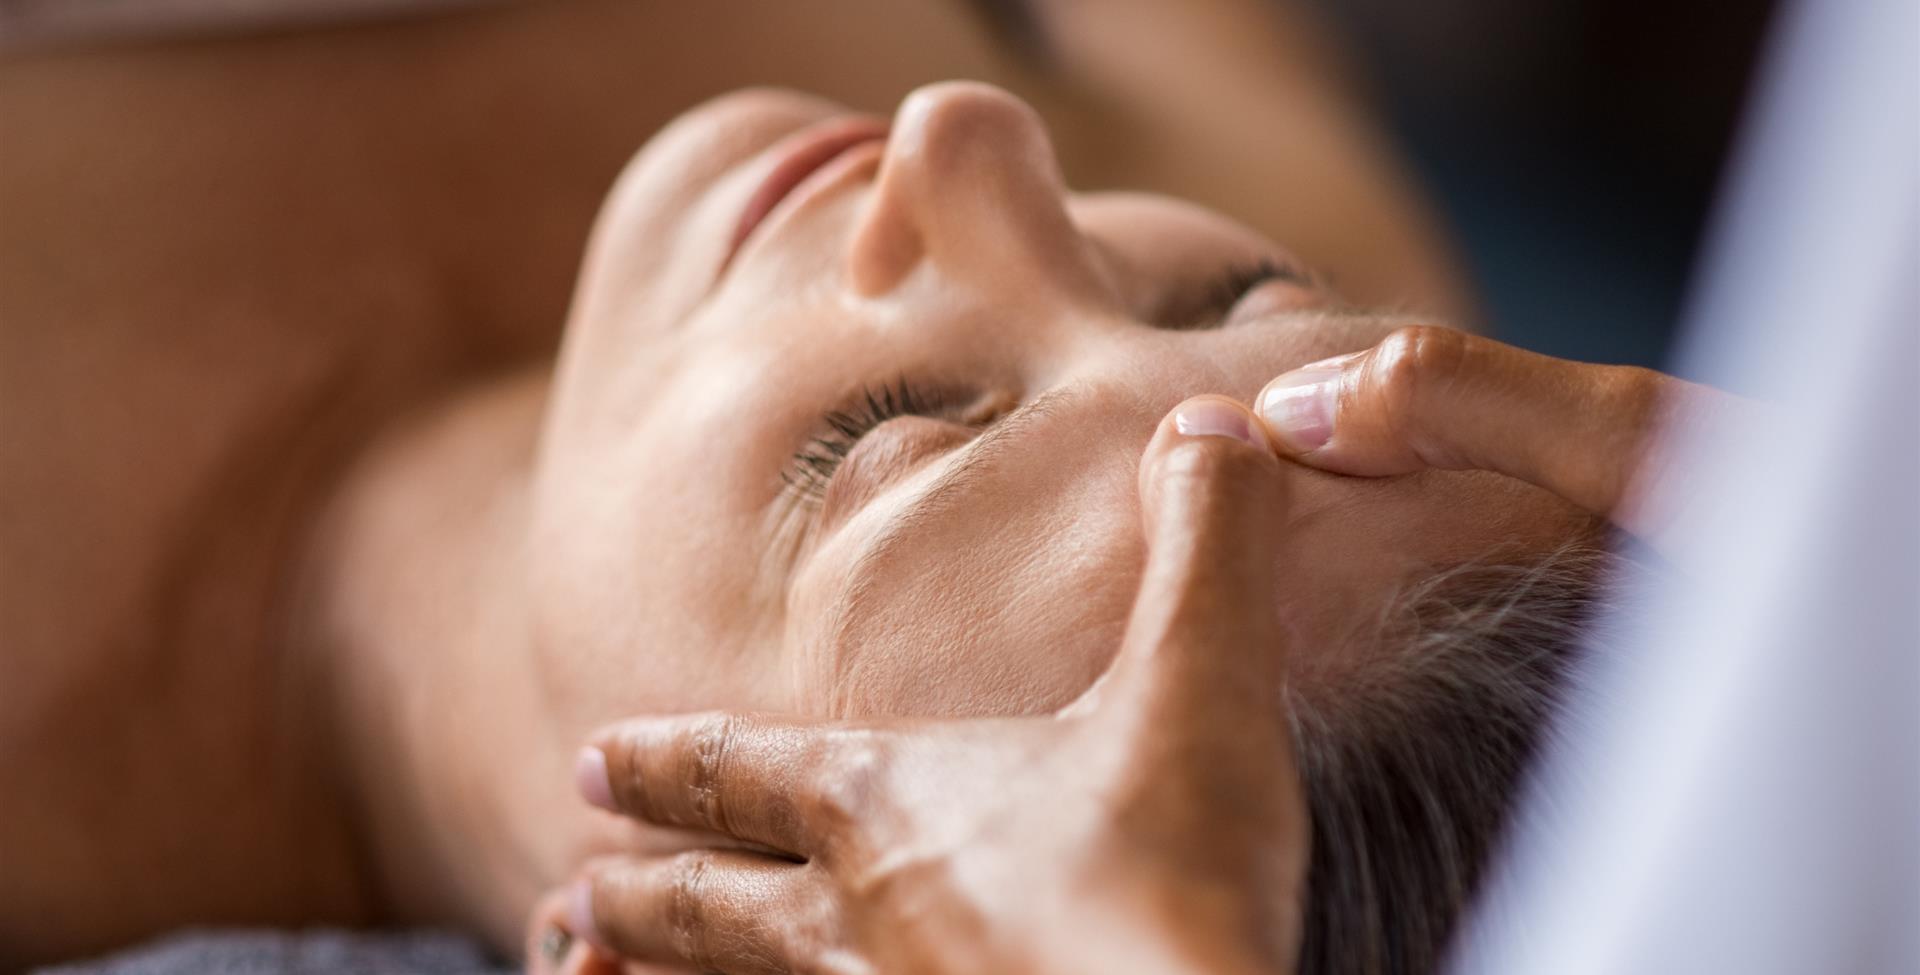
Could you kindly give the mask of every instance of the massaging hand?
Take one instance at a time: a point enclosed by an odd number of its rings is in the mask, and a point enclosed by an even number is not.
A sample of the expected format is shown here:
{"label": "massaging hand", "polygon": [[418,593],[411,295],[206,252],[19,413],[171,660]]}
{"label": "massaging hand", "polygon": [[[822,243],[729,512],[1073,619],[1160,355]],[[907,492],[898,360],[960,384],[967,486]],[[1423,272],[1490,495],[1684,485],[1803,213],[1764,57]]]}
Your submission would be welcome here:
{"label": "massaging hand", "polygon": [[[613,857],[589,865],[567,913],[553,899],[535,925],[534,970],[608,970],[607,956],[720,972],[1289,972],[1296,951],[1310,832],[1285,717],[1278,703],[1287,645],[1272,604],[1284,508],[1279,464],[1244,407],[1214,396],[1186,402],[1163,423],[1142,459],[1140,485],[1150,554],[1123,644],[1107,675],[1067,710],[1036,718],[846,722],[712,714],[629,721],[603,732],[584,756],[582,789],[596,803],[650,822],[708,830],[782,854],[713,849],[663,858]],[[559,922],[574,939],[543,925]]]}
{"label": "massaging hand", "polygon": [[[1426,326],[1399,329],[1373,348],[1302,366],[1271,381],[1255,402],[1279,452],[1301,463],[1343,474],[1379,477],[1430,468],[1489,470],[1544,487],[1657,547],[1679,495],[1672,482],[1684,472],[1665,463],[1655,431],[1672,432],[1677,424],[1714,424],[1736,421],[1755,407],[1725,393],[1641,368],[1584,364],[1539,355],[1452,329]],[[1656,483],[1666,489],[1666,510],[1654,511],[1647,502]]]}

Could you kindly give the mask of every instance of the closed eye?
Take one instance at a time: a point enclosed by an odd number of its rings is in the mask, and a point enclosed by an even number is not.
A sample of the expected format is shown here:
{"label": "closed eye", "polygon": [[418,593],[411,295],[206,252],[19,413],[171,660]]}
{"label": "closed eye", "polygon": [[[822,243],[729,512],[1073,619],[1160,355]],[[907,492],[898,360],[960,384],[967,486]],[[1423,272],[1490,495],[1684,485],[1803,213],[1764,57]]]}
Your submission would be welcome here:
{"label": "closed eye", "polygon": [[805,500],[818,503],[841,463],[861,438],[888,420],[903,416],[936,416],[945,410],[945,397],[909,383],[903,378],[880,387],[864,389],[855,401],[824,416],[822,429],[800,450],[796,452],[782,476],[788,488]]}
{"label": "closed eye", "polygon": [[1314,286],[1313,278],[1300,267],[1268,258],[1259,261],[1231,266],[1213,278],[1205,280],[1177,300],[1167,311],[1160,314],[1157,327],[1178,331],[1197,331],[1217,328],[1227,323],[1234,308],[1251,292],[1268,282],[1283,281],[1306,287]]}

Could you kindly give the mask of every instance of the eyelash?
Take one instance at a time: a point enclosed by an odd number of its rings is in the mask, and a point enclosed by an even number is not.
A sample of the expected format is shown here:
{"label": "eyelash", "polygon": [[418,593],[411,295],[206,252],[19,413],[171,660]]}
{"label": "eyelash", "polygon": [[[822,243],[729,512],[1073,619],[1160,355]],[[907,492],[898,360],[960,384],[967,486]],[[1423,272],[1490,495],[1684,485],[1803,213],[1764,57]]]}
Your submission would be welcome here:
{"label": "eyelash", "polygon": [[1296,268],[1264,257],[1256,262],[1232,266],[1214,278],[1198,292],[1202,297],[1199,307],[1205,312],[1184,328],[1196,330],[1219,327],[1227,314],[1250,292],[1261,285],[1274,280],[1284,280],[1302,284],[1308,284],[1307,276]]}
{"label": "eyelash", "polygon": [[[867,387],[853,406],[827,413],[823,419],[828,432],[813,437],[804,448],[794,453],[790,464],[781,476],[784,483],[802,498],[813,502],[821,499],[843,460],[864,436],[888,420],[903,416],[934,416],[942,412],[948,404],[937,394],[899,379],[879,387]],[[1254,288],[1276,279],[1307,283],[1307,277],[1297,269],[1266,258],[1256,262],[1230,267],[1201,289],[1208,315],[1192,328],[1216,328],[1227,313]]]}
{"label": "eyelash", "polygon": [[825,415],[826,433],[813,437],[807,445],[793,455],[792,462],[783,474],[783,482],[803,498],[813,501],[821,499],[840,464],[860,439],[882,424],[899,416],[936,416],[946,405],[938,395],[900,379],[877,388],[869,387],[863,391],[859,402],[846,409],[831,411]]}

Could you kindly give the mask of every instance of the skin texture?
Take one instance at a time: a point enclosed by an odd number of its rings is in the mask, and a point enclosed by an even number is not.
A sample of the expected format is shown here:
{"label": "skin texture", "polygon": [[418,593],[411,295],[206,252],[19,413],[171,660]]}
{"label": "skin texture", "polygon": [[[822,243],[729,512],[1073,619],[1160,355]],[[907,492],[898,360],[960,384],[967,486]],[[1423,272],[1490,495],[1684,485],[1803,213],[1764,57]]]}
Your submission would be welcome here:
{"label": "skin texture", "polygon": [[[1076,698],[1107,668],[1127,626],[1146,554],[1136,484],[1140,453],[1169,408],[1202,391],[1246,400],[1279,371],[1377,341],[1390,322],[1340,311],[1325,291],[1282,278],[1266,281],[1205,329],[1189,327],[1224,269],[1287,254],[1231,221],[1167,199],[1067,193],[1036,113],[999,89],[952,82],[918,90],[895,111],[887,140],[852,149],[783,201],[729,257],[743,207],[794,140],[843,123],[844,109],[814,98],[764,91],[732,96],[689,113],[647,145],[608,199],[585,264],[555,382],[544,398],[511,389],[396,437],[346,489],[319,572],[328,642],[355,662],[337,696],[375,857],[407,900],[433,903],[426,878],[454,878],[450,914],[481,915],[516,942],[535,897],[586,857],[618,849],[665,855],[699,841],[685,833],[593,815],[570,801],[571,756],[591,728],[629,714],[724,709],[850,717],[1051,713]],[[1381,599],[1436,566],[1559,543],[1585,521],[1554,496],[1496,476],[1463,472],[1356,481],[1289,465],[1281,469],[1290,557],[1271,576],[1299,674],[1363,667]],[[899,380],[945,393],[937,416],[896,418],[865,436],[815,502],[782,482],[832,412]],[[502,415],[540,424],[532,455],[498,455]],[[468,540],[424,567],[409,539],[445,533]],[[419,652],[446,631],[461,636],[441,654]],[[420,607],[445,607],[446,620],[422,621]]]}
{"label": "skin texture", "polygon": [[[756,181],[713,161],[718,152],[763,171],[760,149],[839,114],[820,102],[760,92],[707,107],[661,135],[640,157],[610,201],[585,272],[531,491],[531,631],[549,709],[575,720],[703,707],[840,716],[1049,713],[1071,702],[1106,669],[1125,632],[1145,556],[1136,483],[1139,454],[1167,409],[1201,389],[1247,400],[1277,371],[1376,341],[1391,324],[1332,310],[1323,291],[1276,279],[1246,296],[1223,328],[1169,329],[1164,320],[1224,264],[1286,255],[1229,222],[1173,203],[1128,196],[1073,197],[1061,189],[1039,120],[1015,99],[979,85],[941,85],[918,92],[897,111],[886,147],[855,157],[775,212],[729,262],[732,220]],[[1298,672],[1363,667],[1374,605],[1402,581],[1442,564],[1560,540],[1582,520],[1550,494],[1482,473],[1354,481],[1287,464],[1272,485],[1286,496],[1287,557],[1269,577]],[[924,373],[964,390],[986,418],[900,419],[875,430],[847,460],[817,508],[795,507],[779,476],[828,411],[867,385]],[[640,831],[631,842],[667,854],[687,839]],[[710,140],[755,135],[745,149]]]}
{"label": "skin texture", "polygon": [[[686,837],[587,815],[569,797],[570,755],[589,729],[625,714],[730,707],[833,714],[1046,712],[1080,693],[1112,656],[1145,554],[1131,481],[1141,447],[1168,406],[1208,389],[1244,397],[1280,368],[1368,343],[1379,323],[1321,310],[1326,292],[1278,282],[1241,312],[1263,327],[1171,332],[1229,264],[1279,252],[1262,238],[1194,207],[1131,196],[1067,197],[1032,112],[978,89],[921,118],[919,146],[881,192],[862,175],[761,231],[707,295],[748,176],[709,185],[834,105],[767,92],[716,102],[655,143],[608,204],[586,268],[578,260],[585,229],[632,147],[697,98],[766,76],[796,79],[885,114],[927,77],[985,75],[1022,88],[1061,121],[1062,159],[1083,182],[1171,188],[1233,206],[1366,304],[1458,311],[1461,290],[1375,137],[1325,74],[1311,37],[1249,3],[1147,4],[1124,19],[1061,4],[1059,64],[1046,78],[1007,62],[969,19],[941,3],[767,7],[737,19],[706,5],[502,4],[373,28],[31,52],[0,64],[0,121],[11,138],[0,174],[0,425],[6,680],[0,706],[0,966],[95,952],[182,924],[429,923],[461,926],[513,945],[537,894],[595,851],[684,846]],[[1299,485],[1321,564],[1295,574],[1300,620],[1337,647],[1368,628],[1374,593],[1428,564],[1557,534],[1554,504],[1488,478],[1360,492]],[[919,372],[980,398],[978,414],[895,424],[830,520],[785,503],[780,474],[828,412],[871,387]],[[988,422],[1050,393],[1052,409],[1002,436],[995,465],[945,505],[904,513]],[[1143,86],[1132,64],[1151,54],[1190,62],[1174,84]],[[574,279],[581,284],[558,377],[550,354]]]}
{"label": "skin texture", "polygon": [[[851,153],[771,214],[727,261],[740,212],[790,136],[847,114],[820,99],[759,90],[692,111],[649,143],[608,198],[586,259],[560,363],[422,412],[380,438],[330,501],[302,576],[301,658],[326,668],[298,686],[332,740],[358,852],[387,915],[476,926],[513,945],[537,896],[586,857],[620,848],[663,854],[689,845],[685,833],[614,821],[581,809],[570,799],[571,755],[590,729],[627,714],[725,708],[837,716],[1042,714],[1071,702],[1105,670],[1124,632],[1145,555],[1135,483],[1140,451],[1171,406],[1202,391],[1246,399],[1280,370],[1374,342],[1392,323],[1341,311],[1324,290],[1274,279],[1241,299],[1219,327],[1192,329],[1195,305],[1229,268],[1289,255],[1231,220],[1161,197],[1067,194],[1036,113],[1001,90],[951,83],[923,89],[899,106],[887,141]],[[1399,585],[1440,565],[1559,542],[1579,521],[1554,497],[1497,477],[1461,473],[1353,482],[1290,466],[1282,477],[1292,558],[1273,577],[1302,670],[1362,667],[1378,604]],[[818,505],[797,499],[781,480],[832,410],[899,379],[948,392],[952,414],[891,422],[864,439]]]}
{"label": "skin texture", "polygon": [[[1060,185],[1040,122],[1025,106],[989,88],[949,84],[924,90],[902,104],[886,147],[849,154],[828,181],[767,221],[714,284],[731,221],[751,181],[723,176],[708,195],[688,193],[689,171],[713,169],[710,132],[763,145],[838,114],[824,104],[761,94],[713,105],[660,136],[612,196],[587,266],[542,446],[532,542],[541,644],[577,658],[624,660],[630,647],[705,644],[724,660],[709,629],[636,640],[626,621],[606,618],[610,591],[696,607],[722,593],[753,624],[718,646],[787,647],[785,666],[756,668],[765,691],[793,709],[833,713],[967,711],[991,687],[998,707],[1056,708],[1097,675],[1115,641],[1088,621],[1123,619],[1141,558],[1130,471],[1154,423],[1186,393],[1206,388],[1246,397],[1279,365],[1377,339],[1385,323],[1329,312],[1324,292],[1277,280],[1247,296],[1228,326],[1198,331],[1167,328],[1223,268],[1286,254],[1235,225],[1175,203],[1126,196],[1068,197]],[[1331,639],[1353,620],[1340,592],[1376,589],[1413,566],[1479,551],[1464,504],[1528,493],[1486,478],[1344,484],[1297,469],[1304,503],[1295,530],[1343,547],[1343,557],[1289,582],[1314,596],[1307,621]],[[819,425],[819,415],[894,377],[950,392],[950,415],[886,425],[849,461],[815,513],[793,505],[778,476]],[[706,551],[707,565],[644,558],[606,538],[643,540],[657,552]],[[957,483],[962,461],[979,452],[992,462]],[[681,469],[698,455],[699,477],[659,477],[648,471]]]}
{"label": "skin texture", "polygon": [[[1656,459],[1676,424],[1755,422],[1754,407],[1717,391],[1644,370],[1565,362],[1448,330],[1410,326],[1363,351],[1309,364],[1272,380],[1254,401],[1268,408],[1260,419],[1230,401],[1202,397],[1175,409],[1143,456],[1140,484],[1150,545],[1148,571],[1113,670],[1076,702],[1051,717],[1009,721],[794,722],[741,714],[630,720],[596,735],[578,764],[579,790],[593,804],[649,822],[689,826],[787,855],[707,850],[654,859],[610,858],[588,866],[569,893],[554,893],[530,926],[529,970],[577,975],[614,970],[621,959],[731,972],[946,970],[1288,972],[1297,932],[1305,811],[1270,698],[1246,692],[1284,680],[1290,648],[1262,597],[1276,552],[1287,558],[1291,541],[1275,532],[1290,500],[1270,487],[1276,457],[1358,476],[1395,476],[1431,467],[1485,469],[1525,478],[1650,541],[1664,525],[1648,521],[1642,495],[1675,492],[1675,470]],[[1325,398],[1316,410],[1272,406],[1276,396]]]}
{"label": "skin texture", "polygon": [[[968,2],[931,0],[837,3],[634,4],[626,0],[544,0],[306,29],[24,44],[0,62],[0,732],[0,970],[103,951],[182,925],[429,923],[475,929],[510,947],[536,894],[591,850],[640,839],[580,814],[568,795],[569,756],[591,726],[630,711],[786,702],[786,651],[743,654],[731,629],[711,639],[696,624],[635,631],[631,616],[674,616],[681,604],[595,585],[589,605],[619,635],[550,677],[530,635],[529,507],[558,344],[593,218],[634,149],[692,104],[774,78],[885,116],[916,86],[947,77],[985,78],[1043,109],[1074,184],[1171,192],[1240,215],[1363,302],[1459,318],[1470,308],[1444,243],[1310,18],[1264,0],[1034,4],[1051,45],[1043,58],[1021,58]],[[1029,653],[975,692],[954,678],[943,697],[974,711],[1032,707],[1026,660],[1081,671]],[[617,478],[697,481],[702,453],[641,462],[639,446]],[[865,332],[822,332],[801,367],[817,370]],[[943,683],[934,631],[900,683]],[[846,386],[885,381],[904,363],[881,360],[835,375]],[[902,321],[951,305],[936,285],[900,308]],[[711,362],[688,381],[733,383],[738,373]],[[720,440],[761,422],[736,416],[705,431]],[[764,325],[758,310],[734,303],[742,325]],[[659,557],[704,564],[680,545]],[[1174,70],[1139,73],[1147,56]]]}
{"label": "skin texture", "polygon": [[[1262,440],[1178,434],[1176,418],[1197,413],[1229,413],[1245,435],[1256,428],[1243,407],[1215,398],[1190,401],[1165,422],[1142,458],[1139,483],[1150,555],[1118,655],[1104,679],[1060,713],[1028,718],[828,725],[769,717],[711,715],[626,723],[597,737],[601,802],[654,823],[711,829],[806,861],[708,849],[661,859],[610,858],[593,864],[574,923],[594,947],[633,959],[731,973],[805,971],[1263,972],[1287,970],[1295,953],[1308,846],[1307,812],[1292,767],[1291,731],[1268,691],[1284,678],[1289,647],[1270,599],[1287,511],[1280,464]],[[571,963],[576,970],[602,957],[583,949]]]}

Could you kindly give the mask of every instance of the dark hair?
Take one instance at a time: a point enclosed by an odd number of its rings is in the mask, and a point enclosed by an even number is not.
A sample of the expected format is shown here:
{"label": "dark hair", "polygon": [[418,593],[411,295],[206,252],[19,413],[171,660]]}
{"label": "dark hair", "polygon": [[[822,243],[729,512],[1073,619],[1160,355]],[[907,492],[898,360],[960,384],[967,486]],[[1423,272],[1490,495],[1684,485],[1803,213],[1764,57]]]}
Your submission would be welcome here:
{"label": "dark hair", "polygon": [[1595,617],[1600,586],[1611,555],[1585,542],[1520,565],[1475,564],[1446,570],[1403,592],[1386,610],[1377,646],[1357,665],[1293,682],[1287,697],[1312,819],[1312,845],[1299,972],[1348,975],[1433,972],[1443,963],[1455,927],[1473,895],[1563,689],[1574,656]]}

